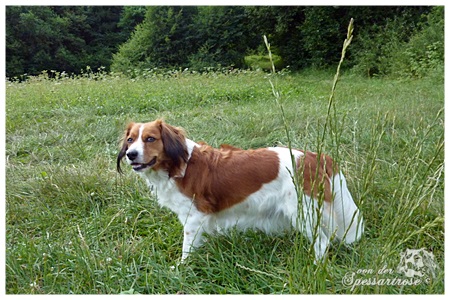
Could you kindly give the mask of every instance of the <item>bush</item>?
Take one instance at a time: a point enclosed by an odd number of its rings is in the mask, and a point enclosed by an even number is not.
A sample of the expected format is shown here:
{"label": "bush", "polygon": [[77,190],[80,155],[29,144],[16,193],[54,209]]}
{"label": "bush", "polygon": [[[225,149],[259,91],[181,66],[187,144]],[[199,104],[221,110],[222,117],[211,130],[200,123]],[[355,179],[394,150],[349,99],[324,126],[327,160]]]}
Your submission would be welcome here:
{"label": "bush", "polygon": [[216,68],[225,67],[234,67],[241,68],[244,64],[244,56],[249,46],[254,39],[253,34],[247,25],[249,21],[243,7],[235,6],[236,7],[222,6],[208,6],[206,7],[199,7],[197,16],[194,19],[194,26],[196,33],[193,39],[197,47],[193,54],[189,56],[189,67],[196,70],[200,70],[210,67]]}
{"label": "bush", "polygon": [[401,76],[420,78],[431,76],[443,79],[444,73],[444,7],[435,7],[426,17],[427,19],[422,29],[412,36],[410,40],[402,47],[403,51],[398,52],[393,58],[395,68],[391,73]]}
{"label": "bush", "polygon": [[[269,71],[272,69],[272,65],[270,61],[270,59],[268,55],[249,55],[244,58],[245,63],[249,68],[254,69],[259,69],[267,71]],[[273,54],[272,53],[272,58],[274,65],[277,70],[281,70],[284,66],[284,63],[281,57],[277,55]]]}
{"label": "bush", "polygon": [[382,27],[375,25],[364,29],[357,37],[358,49],[353,55],[355,61],[354,72],[368,76],[382,76],[386,75],[398,77],[406,77],[421,78],[429,75],[443,77],[444,59],[444,7],[435,7],[426,15],[422,15],[426,22],[418,23],[412,21],[407,14],[389,21]]}
{"label": "bush", "polygon": [[144,22],[137,26],[136,29],[129,40],[120,46],[118,53],[114,54],[111,70],[117,72],[129,73],[129,70],[160,67],[169,68],[187,65],[188,56],[194,51],[195,47],[191,41],[187,38],[192,36],[192,18],[197,12],[197,7],[185,7],[153,6],[148,7]]}
{"label": "bush", "polygon": [[357,42],[360,48],[354,55],[356,64],[353,70],[361,74],[369,77],[376,76],[382,76],[390,74],[392,71],[392,59],[394,54],[401,52],[404,43],[407,39],[405,27],[407,27],[403,18],[397,18],[387,23],[385,26],[377,26],[375,25],[370,28],[366,28],[358,35]]}

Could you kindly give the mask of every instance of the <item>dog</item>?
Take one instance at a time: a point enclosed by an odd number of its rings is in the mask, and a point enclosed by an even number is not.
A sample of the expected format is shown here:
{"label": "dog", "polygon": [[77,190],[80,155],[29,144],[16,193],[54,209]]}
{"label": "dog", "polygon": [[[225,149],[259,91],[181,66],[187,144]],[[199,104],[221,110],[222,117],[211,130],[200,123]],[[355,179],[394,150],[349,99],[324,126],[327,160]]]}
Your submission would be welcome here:
{"label": "dog", "polygon": [[158,119],[147,123],[130,123],[126,128],[121,148],[117,158],[117,171],[122,174],[121,162],[124,157],[133,170],[145,180],[161,206],[169,208],[177,215],[184,227],[181,263],[185,261],[192,249],[199,247],[204,241],[203,233],[219,233],[231,227],[260,230],[267,233],[280,233],[293,228],[304,233],[313,245],[316,262],[322,260],[331,240],[336,238],[348,245],[359,240],[364,230],[362,215],[354,202],[348,189],[345,177],[329,156],[283,147],[274,147],[245,150],[228,145],[222,145],[218,150],[204,143],[197,143],[187,138],[184,130]]}

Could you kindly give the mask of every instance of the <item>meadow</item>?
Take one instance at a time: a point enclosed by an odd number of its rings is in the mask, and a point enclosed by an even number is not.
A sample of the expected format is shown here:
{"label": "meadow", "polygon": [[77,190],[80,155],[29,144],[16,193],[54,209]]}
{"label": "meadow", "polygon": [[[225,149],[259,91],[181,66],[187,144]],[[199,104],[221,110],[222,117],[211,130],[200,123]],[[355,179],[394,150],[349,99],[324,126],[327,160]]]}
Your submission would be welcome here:
{"label": "meadow", "polygon": [[[348,294],[441,294],[444,290],[444,83],[432,79],[396,80],[385,78],[365,79],[343,73],[338,84],[333,104],[328,114],[333,72],[276,73],[271,75],[256,71],[241,71],[196,73],[179,71],[167,73],[154,72],[132,79],[113,74],[89,73],[73,78],[66,76],[54,80],[42,75],[25,82],[6,82],[6,294]],[[125,175],[116,173],[116,159],[123,130],[129,121],[148,121],[162,117],[170,124],[186,128],[189,138],[216,146],[224,143],[243,148],[251,148],[291,144],[295,148],[315,151],[319,148],[337,160],[346,176],[350,190],[365,219],[366,230],[361,241],[349,247],[333,243],[323,264],[314,265],[309,243],[302,235],[292,232],[277,236],[269,236],[256,232],[232,231],[223,236],[210,236],[207,243],[191,255],[185,264],[177,265],[181,256],[182,226],[173,213],[159,207],[140,178],[124,166]],[[414,279],[419,281],[412,285],[398,269],[401,255],[406,249],[423,249],[434,254],[435,272]],[[281,96],[275,100],[269,79]],[[397,278],[402,280],[393,285],[387,282]]]}

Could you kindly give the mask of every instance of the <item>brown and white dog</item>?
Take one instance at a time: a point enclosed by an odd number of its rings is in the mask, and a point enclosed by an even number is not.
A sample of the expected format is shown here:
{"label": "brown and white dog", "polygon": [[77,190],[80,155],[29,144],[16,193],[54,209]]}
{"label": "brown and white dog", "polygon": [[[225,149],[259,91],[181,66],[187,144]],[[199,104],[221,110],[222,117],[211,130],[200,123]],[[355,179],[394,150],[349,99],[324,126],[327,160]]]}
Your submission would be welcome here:
{"label": "brown and white dog", "polygon": [[[287,229],[294,228],[304,233],[314,245],[316,262],[322,259],[331,239],[334,237],[348,244],[358,240],[364,230],[362,217],[350,194],[344,177],[330,157],[323,155],[319,159],[316,153],[278,147],[249,150],[244,150],[223,144],[219,150],[205,144],[199,144],[185,137],[183,129],[169,125],[160,119],[149,123],[130,123],[126,129],[122,147],[117,159],[117,170],[122,173],[120,165],[123,156],[139,175],[143,177],[157,198],[159,204],[174,211],[184,226],[184,238],[182,252],[182,261],[186,259],[191,249],[200,246],[203,241],[203,233],[215,233],[234,226],[241,229],[258,229],[268,233],[280,233]],[[299,177],[302,190],[297,192],[293,179],[294,175]]]}

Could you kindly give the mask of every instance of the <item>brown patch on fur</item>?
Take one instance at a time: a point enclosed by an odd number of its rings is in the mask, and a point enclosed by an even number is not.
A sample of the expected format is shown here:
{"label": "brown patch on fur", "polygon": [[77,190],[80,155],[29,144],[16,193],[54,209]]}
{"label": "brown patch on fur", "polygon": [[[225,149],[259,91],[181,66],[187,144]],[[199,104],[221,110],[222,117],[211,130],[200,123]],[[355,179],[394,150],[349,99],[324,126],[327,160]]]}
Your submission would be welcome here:
{"label": "brown patch on fur", "polygon": [[221,211],[241,202],[253,193],[261,189],[262,185],[277,178],[279,170],[279,159],[277,153],[266,149],[244,150],[229,146],[223,146],[219,149],[215,149],[207,145],[203,145],[199,148],[195,147],[189,160],[184,178],[176,178],[176,183],[182,193],[193,199],[194,203],[199,211],[206,213],[212,213]]}
{"label": "brown patch on fur", "polygon": [[319,198],[322,194],[324,201],[331,202],[333,197],[331,187],[331,179],[333,175],[338,172],[337,166],[329,156],[322,154],[319,162],[317,153],[309,152],[304,152],[304,155],[297,160],[297,168],[299,172],[303,172],[303,192],[310,197]]}

